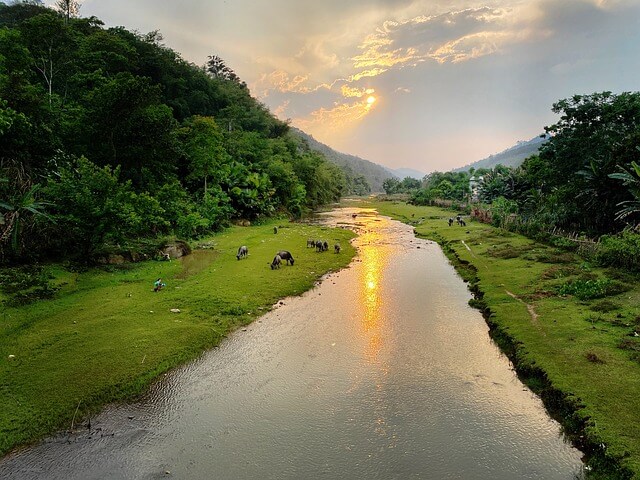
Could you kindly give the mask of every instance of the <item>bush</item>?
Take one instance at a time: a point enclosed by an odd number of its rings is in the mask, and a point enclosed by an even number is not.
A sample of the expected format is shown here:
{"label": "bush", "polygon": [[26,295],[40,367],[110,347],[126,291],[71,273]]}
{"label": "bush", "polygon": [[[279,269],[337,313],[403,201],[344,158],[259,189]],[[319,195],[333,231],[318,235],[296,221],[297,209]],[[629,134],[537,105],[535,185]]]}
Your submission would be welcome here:
{"label": "bush", "polygon": [[634,271],[640,271],[640,235],[630,231],[625,231],[617,235],[606,235],[602,237],[596,253],[596,261],[603,266],[609,266],[618,267]]}
{"label": "bush", "polygon": [[49,282],[52,278],[48,271],[42,267],[37,265],[32,265],[23,267],[9,268],[0,271],[0,287],[3,293],[7,294],[6,305],[11,306],[19,306],[28,304],[38,300],[47,299],[52,298],[60,288],[52,286]]}
{"label": "bush", "polygon": [[558,287],[558,294],[563,295],[572,295],[581,300],[587,300],[600,298],[621,293],[629,289],[629,287],[623,283],[604,278],[600,279],[580,279],[570,281]]}

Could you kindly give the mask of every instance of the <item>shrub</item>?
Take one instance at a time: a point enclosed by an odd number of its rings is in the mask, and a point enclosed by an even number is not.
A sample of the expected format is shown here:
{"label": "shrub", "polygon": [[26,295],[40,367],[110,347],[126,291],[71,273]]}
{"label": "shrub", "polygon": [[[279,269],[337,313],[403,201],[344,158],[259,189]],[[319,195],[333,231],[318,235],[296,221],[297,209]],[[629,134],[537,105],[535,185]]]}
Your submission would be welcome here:
{"label": "shrub", "polygon": [[619,267],[634,271],[640,271],[640,234],[629,231],[625,231],[617,235],[606,235],[602,237],[596,253],[596,259],[601,265]]}
{"label": "shrub", "polygon": [[9,298],[4,302],[9,306],[19,306],[28,304],[38,300],[52,298],[60,288],[52,286],[49,282],[52,278],[48,271],[42,267],[37,265],[32,265],[23,267],[9,268],[0,271],[0,287],[3,293],[7,294]]}
{"label": "shrub", "polygon": [[558,293],[561,295],[572,295],[581,300],[587,300],[600,298],[620,293],[630,288],[625,284],[604,278],[602,279],[580,279],[570,281],[558,287]]}

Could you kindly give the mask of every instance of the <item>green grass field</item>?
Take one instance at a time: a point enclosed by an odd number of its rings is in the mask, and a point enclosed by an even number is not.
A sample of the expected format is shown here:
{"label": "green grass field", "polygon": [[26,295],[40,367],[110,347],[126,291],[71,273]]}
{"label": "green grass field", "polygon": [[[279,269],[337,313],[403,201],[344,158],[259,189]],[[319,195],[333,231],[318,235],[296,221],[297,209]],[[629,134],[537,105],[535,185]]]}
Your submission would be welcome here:
{"label": "green grass field", "polygon": [[449,227],[446,220],[456,213],[433,207],[418,207],[399,202],[358,202],[359,206],[372,206],[381,213],[414,225],[416,235],[438,241],[449,254],[461,272],[481,293],[482,298],[475,303],[483,309],[487,305],[488,322],[494,329],[494,337],[512,356],[525,381],[540,394],[548,407],[561,417],[568,431],[575,430],[574,440],[591,452],[592,478],[640,478],[640,317],[640,283],[637,276],[591,266],[574,254],[474,221],[467,221],[466,227],[455,225]]}
{"label": "green grass field", "polygon": [[[306,292],[323,274],[346,266],[356,252],[348,241],[355,236],[350,231],[274,221],[260,226],[235,227],[202,242],[213,248],[196,251],[182,261],[160,262],[154,261],[75,273],[55,264],[47,267],[60,289],[54,298],[15,308],[3,307],[0,315],[0,453],[5,453],[17,446],[32,442],[59,429],[69,429],[108,402],[131,398],[139,394],[161,373],[198,355],[221,341],[230,331],[250,322],[267,311],[281,298]],[[342,246],[341,254],[317,253],[306,245],[307,238],[327,239],[332,246],[337,242]],[[280,249],[289,250],[295,258],[295,265],[273,270],[268,265]],[[250,256],[239,261],[235,257],[239,245],[248,246]],[[153,281],[160,276],[167,286],[159,292],[153,292]],[[277,234],[272,232],[275,225],[281,225]]]}

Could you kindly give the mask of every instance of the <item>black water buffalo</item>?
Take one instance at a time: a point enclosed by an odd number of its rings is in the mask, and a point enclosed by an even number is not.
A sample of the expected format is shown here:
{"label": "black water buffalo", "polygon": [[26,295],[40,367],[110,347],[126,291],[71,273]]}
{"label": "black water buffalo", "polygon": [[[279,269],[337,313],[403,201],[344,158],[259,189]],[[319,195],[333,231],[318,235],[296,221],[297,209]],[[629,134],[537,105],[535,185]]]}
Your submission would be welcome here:
{"label": "black water buffalo", "polygon": [[315,243],[317,253],[318,252],[322,252],[327,251],[329,246],[327,241],[323,241],[319,240]]}
{"label": "black water buffalo", "polygon": [[452,226],[453,222],[454,222],[453,218],[449,218],[448,221],[448,225],[451,226]]}
{"label": "black water buffalo", "polygon": [[276,234],[278,233],[278,229],[275,225],[273,228],[273,233]]}
{"label": "black water buffalo", "polygon": [[272,270],[277,269],[279,269],[281,264],[282,259],[281,259],[280,255],[276,254],[273,260],[270,265]]}
{"label": "black water buffalo", "polygon": [[316,241],[311,239],[308,239],[306,244],[307,248],[309,247],[314,248],[316,245]]}
{"label": "black water buffalo", "polygon": [[294,264],[294,259],[293,257],[289,251],[280,251],[276,254],[282,259],[280,260],[284,260],[287,264],[292,265]]}
{"label": "black water buffalo", "polygon": [[239,248],[236,256],[239,261],[242,258],[246,258],[248,254],[248,248],[244,245],[240,247]]}
{"label": "black water buffalo", "polygon": [[334,252],[337,254],[339,254],[341,250],[341,246],[339,244],[335,244],[334,247]]}

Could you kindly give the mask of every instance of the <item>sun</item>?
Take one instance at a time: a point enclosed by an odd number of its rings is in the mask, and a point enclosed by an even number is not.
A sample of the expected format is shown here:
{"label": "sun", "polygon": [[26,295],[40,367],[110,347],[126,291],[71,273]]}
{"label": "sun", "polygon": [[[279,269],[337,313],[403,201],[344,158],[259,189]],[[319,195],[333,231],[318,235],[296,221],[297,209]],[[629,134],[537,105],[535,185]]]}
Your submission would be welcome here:
{"label": "sun", "polygon": [[371,105],[376,102],[376,97],[375,97],[372,95],[370,95],[366,100],[367,104],[370,105]]}

